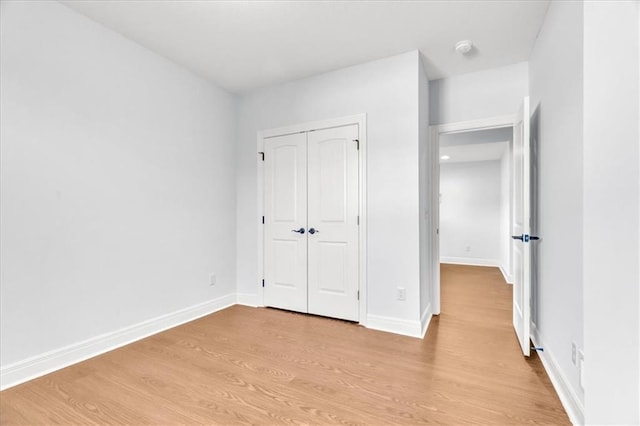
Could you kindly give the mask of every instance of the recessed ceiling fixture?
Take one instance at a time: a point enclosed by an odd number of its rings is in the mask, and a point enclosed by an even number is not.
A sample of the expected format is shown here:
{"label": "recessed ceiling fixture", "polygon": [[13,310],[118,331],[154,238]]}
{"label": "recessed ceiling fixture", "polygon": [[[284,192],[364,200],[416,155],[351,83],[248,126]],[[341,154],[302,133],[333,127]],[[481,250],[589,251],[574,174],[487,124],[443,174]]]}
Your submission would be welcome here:
{"label": "recessed ceiling fixture", "polygon": [[469,40],[463,40],[456,43],[455,48],[456,52],[457,52],[464,55],[471,51],[473,47],[473,43]]}
{"label": "recessed ceiling fixture", "polygon": [[443,160],[447,160],[450,159],[450,156],[446,155],[444,155],[440,157],[442,161]]}

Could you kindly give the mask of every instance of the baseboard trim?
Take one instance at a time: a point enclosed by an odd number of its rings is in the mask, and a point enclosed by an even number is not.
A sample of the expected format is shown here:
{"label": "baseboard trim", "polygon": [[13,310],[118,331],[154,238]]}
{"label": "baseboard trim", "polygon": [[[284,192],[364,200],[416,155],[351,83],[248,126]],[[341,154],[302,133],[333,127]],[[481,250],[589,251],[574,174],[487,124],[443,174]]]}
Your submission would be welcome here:
{"label": "baseboard trim", "polygon": [[513,281],[510,275],[506,273],[506,272],[503,266],[501,265],[500,264],[499,268],[507,284],[513,284]]}
{"label": "baseboard trim", "polygon": [[245,306],[254,307],[264,306],[263,305],[261,297],[257,294],[251,294],[237,293],[237,304]]}
{"label": "baseboard trim", "polygon": [[96,356],[185,323],[210,314],[236,304],[236,294],[234,293],[148,320],[121,329],[113,332],[107,333],[58,349],[41,354],[0,368],[0,391]]}
{"label": "baseboard trim", "polygon": [[427,331],[432,317],[431,304],[429,304],[423,313],[421,317],[421,326],[422,330],[421,337],[424,339],[425,336]]}
{"label": "baseboard trim", "polygon": [[367,317],[367,328],[413,337],[420,338],[422,337],[422,326],[420,321],[414,321],[394,318],[369,314]]}
{"label": "baseboard trim", "polygon": [[575,391],[571,386],[565,376],[561,371],[553,355],[545,346],[536,328],[532,323],[531,328],[531,340],[535,346],[545,348],[544,351],[539,351],[538,354],[557,394],[572,424],[577,425],[584,425],[584,409],[583,405]]}
{"label": "baseboard trim", "polygon": [[461,265],[476,266],[482,266],[499,267],[500,265],[499,261],[494,259],[471,258],[455,257],[440,257],[440,263],[455,264]]}

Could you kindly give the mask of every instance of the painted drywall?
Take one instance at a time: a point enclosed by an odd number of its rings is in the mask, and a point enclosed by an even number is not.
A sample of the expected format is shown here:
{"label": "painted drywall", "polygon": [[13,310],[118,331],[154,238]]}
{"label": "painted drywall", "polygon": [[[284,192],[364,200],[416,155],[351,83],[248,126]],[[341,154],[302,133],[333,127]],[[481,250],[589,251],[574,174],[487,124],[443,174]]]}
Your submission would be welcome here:
{"label": "painted drywall", "polygon": [[528,65],[526,61],[508,66],[470,73],[443,79],[430,81],[430,124],[443,124],[473,120],[490,117],[508,115],[516,113],[524,97],[528,95]]}
{"label": "painted drywall", "polygon": [[[234,118],[235,98],[181,68],[56,2],[1,2],[1,192],[1,368],[21,361],[223,296],[235,294],[235,169]],[[216,284],[209,287],[209,273],[216,273]]]}
{"label": "painted drywall", "polygon": [[420,61],[418,78],[419,114],[418,126],[419,142],[419,153],[420,159],[419,170],[420,238],[420,308],[421,320],[426,321],[428,316],[431,312],[432,288],[432,272],[429,266],[431,255],[430,235],[432,223],[430,219],[432,213],[429,211],[430,189],[430,174],[428,157],[429,149],[429,82],[422,61]]}
{"label": "painted drywall", "polygon": [[500,160],[500,221],[499,225],[500,229],[499,252],[499,264],[506,281],[512,284],[511,267],[512,249],[511,228],[512,224],[511,220],[512,216],[512,196],[511,160],[512,150],[512,141],[510,141]]}
{"label": "painted drywall", "polygon": [[500,244],[501,172],[500,161],[480,161],[476,162],[448,163],[443,162],[440,166],[440,260],[446,262],[496,266],[500,266]]}
{"label": "painted drywall", "polygon": [[538,117],[539,175],[539,205],[538,230],[541,240],[537,243],[538,257],[538,286],[531,291],[534,296],[532,317],[536,319],[534,326],[545,349],[543,356],[555,364],[579,411],[583,400],[583,392],[579,384],[578,368],[572,362],[572,342],[576,343],[579,349],[583,348],[583,224],[583,113],[582,2],[552,2],[532,52],[529,64],[532,115],[537,110]]}
{"label": "painted drywall", "polygon": [[[417,51],[261,90],[240,98],[238,106],[237,139],[237,265],[238,291],[242,300],[253,300],[261,304],[261,277],[258,272],[258,236],[261,230],[258,212],[256,137],[258,131],[289,125],[363,113],[367,114],[367,207],[368,235],[367,248],[368,314],[386,318],[414,321],[419,321],[420,295],[419,220],[419,98],[418,93],[419,55]],[[406,301],[396,301],[396,287],[406,288]]]}
{"label": "painted drywall", "polygon": [[638,10],[636,2],[584,2],[584,212],[583,227],[584,261],[583,265],[584,289],[585,419],[587,424],[640,424],[638,409],[640,402],[640,325],[638,321],[638,297],[640,278],[638,259],[640,249],[637,237],[640,227],[639,188],[640,182],[638,117],[639,113]]}

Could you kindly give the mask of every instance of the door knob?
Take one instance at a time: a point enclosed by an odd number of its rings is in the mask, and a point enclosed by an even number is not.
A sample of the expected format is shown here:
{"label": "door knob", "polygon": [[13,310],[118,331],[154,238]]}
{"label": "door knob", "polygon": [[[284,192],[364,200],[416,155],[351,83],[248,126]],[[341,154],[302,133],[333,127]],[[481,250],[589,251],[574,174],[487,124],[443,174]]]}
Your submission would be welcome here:
{"label": "door knob", "polygon": [[305,233],[305,229],[301,227],[300,229],[296,230],[292,230],[292,232],[294,232],[298,233],[303,234]]}
{"label": "door knob", "polygon": [[314,234],[320,231],[313,228],[310,228],[309,230],[309,234],[313,235]]}
{"label": "door knob", "polygon": [[540,240],[539,239],[541,238],[537,236],[533,236],[526,234],[522,234],[524,235],[516,236],[512,236],[512,239],[516,240],[520,240],[526,243],[530,241]]}

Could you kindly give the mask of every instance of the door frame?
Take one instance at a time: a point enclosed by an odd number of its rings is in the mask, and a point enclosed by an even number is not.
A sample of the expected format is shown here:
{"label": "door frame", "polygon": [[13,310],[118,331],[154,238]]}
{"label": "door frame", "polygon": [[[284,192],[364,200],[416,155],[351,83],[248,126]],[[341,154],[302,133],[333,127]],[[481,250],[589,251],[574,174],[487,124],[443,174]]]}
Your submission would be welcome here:
{"label": "door frame", "polygon": [[[509,127],[513,127],[516,123],[516,114],[497,116],[475,120],[434,125],[429,126],[429,152],[432,156],[428,164],[431,178],[430,192],[431,196],[428,202],[433,221],[430,225],[429,241],[431,257],[429,261],[432,268],[431,274],[432,286],[432,309],[434,315],[439,315],[441,311],[440,266],[440,246],[439,231],[440,209],[439,191],[440,183],[440,158],[439,151],[440,135],[457,133],[478,130],[485,130]],[[510,221],[513,211],[513,194],[510,190]]]}
{"label": "door frame", "polygon": [[367,233],[366,171],[367,147],[367,140],[366,113],[292,125],[257,131],[257,169],[258,243],[258,276],[257,282],[260,306],[264,306],[264,288],[261,283],[264,276],[264,228],[261,220],[264,215],[264,164],[260,154],[264,152],[264,140],[268,138],[278,136],[357,124],[358,128],[359,148],[358,152],[359,174],[358,200],[359,214],[358,242],[359,304],[359,324],[367,327],[367,281],[366,277]]}

